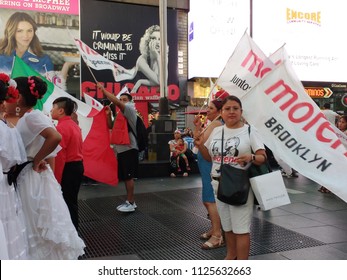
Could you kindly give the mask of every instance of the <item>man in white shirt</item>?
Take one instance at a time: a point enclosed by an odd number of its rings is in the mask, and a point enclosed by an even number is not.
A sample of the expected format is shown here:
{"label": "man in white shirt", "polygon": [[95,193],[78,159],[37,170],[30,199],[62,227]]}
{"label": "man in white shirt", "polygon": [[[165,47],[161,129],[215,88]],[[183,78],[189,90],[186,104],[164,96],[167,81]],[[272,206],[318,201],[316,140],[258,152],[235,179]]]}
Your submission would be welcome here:
{"label": "man in white shirt", "polygon": [[340,115],[332,110],[330,108],[330,103],[325,103],[323,106],[323,108],[322,113],[324,114],[328,121],[334,125],[336,125],[336,120]]}

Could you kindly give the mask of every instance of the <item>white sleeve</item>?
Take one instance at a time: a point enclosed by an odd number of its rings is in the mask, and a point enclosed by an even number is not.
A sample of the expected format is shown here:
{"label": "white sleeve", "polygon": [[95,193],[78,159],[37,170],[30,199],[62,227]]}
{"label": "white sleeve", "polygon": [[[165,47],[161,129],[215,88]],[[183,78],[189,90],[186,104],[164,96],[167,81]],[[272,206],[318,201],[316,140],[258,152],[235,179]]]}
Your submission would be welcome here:
{"label": "white sleeve", "polygon": [[251,126],[251,130],[250,137],[251,147],[254,153],[258,150],[262,149],[264,150],[265,148],[264,143],[262,137],[259,133],[257,129],[253,126]]}

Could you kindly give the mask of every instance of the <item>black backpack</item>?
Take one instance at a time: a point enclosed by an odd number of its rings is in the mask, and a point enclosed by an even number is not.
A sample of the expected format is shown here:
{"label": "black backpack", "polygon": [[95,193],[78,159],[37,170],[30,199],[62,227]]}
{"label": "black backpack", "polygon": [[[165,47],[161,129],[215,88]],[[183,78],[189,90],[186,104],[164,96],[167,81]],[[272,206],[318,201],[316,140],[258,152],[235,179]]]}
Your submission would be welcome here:
{"label": "black backpack", "polygon": [[130,132],[132,132],[135,137],[136,138],[138,147],[140,152],[144,151],[148,146],[148,135],[146,127],[144,124],[144,123],[140,116],[137,115],[136,124],[136,134],[131,127],[128,122],[128,128]]}

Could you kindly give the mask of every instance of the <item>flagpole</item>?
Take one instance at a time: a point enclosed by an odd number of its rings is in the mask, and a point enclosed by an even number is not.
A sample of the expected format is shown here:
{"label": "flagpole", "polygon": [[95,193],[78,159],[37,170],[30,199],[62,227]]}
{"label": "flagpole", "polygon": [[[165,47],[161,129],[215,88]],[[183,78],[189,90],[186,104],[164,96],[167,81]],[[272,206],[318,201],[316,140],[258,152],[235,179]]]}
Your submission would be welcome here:
{"label": "flagpole", "polygon": [[159,119],[170,119],[169,109],[169,105],[167,97],[167,0],[159,0],[159,10],[160,32],[160,89],[159,112]]}
{"label": "flagpole", "polygon": [[[202,110],[205,105],[205,102],[210,99],[211,95],[211,94],[216,86],[216,83],[214,83],[212,88],[210,90],[209,94],[205,99],[204,103],[199,110],[198,114],[199,116]],[[222,72],[223,74],[224,69]],[[219,77],[217,80],[218,82]],[[211,81],[212,83],[212,80]]]}
{"label": "flagpole", "polygon": [[98,81],[96,79],[96,78],[93,73],[88,64],[86,63],[88,70],[89,68],[90,73],[92,76],[96,84]]}

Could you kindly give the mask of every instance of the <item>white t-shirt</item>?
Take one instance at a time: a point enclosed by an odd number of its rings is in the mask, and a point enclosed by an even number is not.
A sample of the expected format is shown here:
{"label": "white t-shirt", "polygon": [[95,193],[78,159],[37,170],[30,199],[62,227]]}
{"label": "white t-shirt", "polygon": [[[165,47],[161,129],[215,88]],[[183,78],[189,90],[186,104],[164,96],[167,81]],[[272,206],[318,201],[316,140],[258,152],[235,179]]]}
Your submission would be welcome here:
{"label": "white t-shirt", "polygon": [[[251,131],[250,136],[248,130],[248,125],[243,125],[243,127],[235,129],[229,129],[224,125],[214,128],[214,129],[205,143],[205,147],[206,146],[212,159],[212,166],[211,175],[216,177],[220,176],[219,170],[221,163],[221,156],[223,152],[223,165],[224,164],[228,164],[232,165],[236,168],[245,169],[249,169],[250,163],[243,167],[236,163],[235,158],[241,155],[246,154],[250,154],[252,150],[255,152],[260,149],[265,149],[262,139],[255,127],[251,126]],[[222,138],[222,131],[224,127],[223,151],[221,146]]]}

